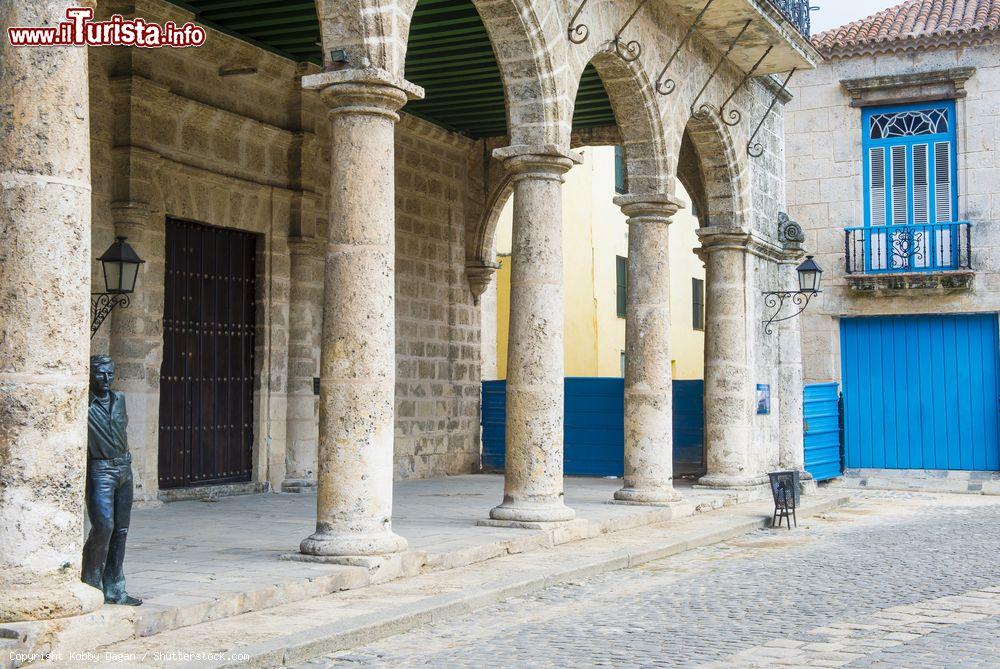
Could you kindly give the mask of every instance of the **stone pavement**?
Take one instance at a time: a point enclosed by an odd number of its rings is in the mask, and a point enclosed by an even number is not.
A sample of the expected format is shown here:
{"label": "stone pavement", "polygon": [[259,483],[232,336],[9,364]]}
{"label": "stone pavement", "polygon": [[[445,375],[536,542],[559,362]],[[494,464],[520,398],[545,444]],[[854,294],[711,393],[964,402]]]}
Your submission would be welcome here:
{"label": "stone pavement", "polygon": [[306,663],[301,667],[475,667],[707,667],[822,666],[926,668],[939,667],[1000,667],[1000,500],[975,496],[871,491],[860,494],[852,504],[803,522],[793,531],[764,530],[633,568],[566,583],[469,614]]}
{"label": "stone pavement", "polygon": [[567,501],[577,512],[577,519],[554,528],[534,530],[476,525],[502,497],[503,477],[498,475],[473,475],[399,482],[395,486],[394,529],[409,541],[409,551],[390,560],[349,566],[281,559],[297,553],[298,543],[314,530],[316,494],[263,494],[179,502],[134,511],[125,566],[129,591],[145,600],[140,608],[108,606],[65,622],[17,623],[9,626],[21,649],[66,651],[83,650],[235,616],[422,573],[442,571],[604,534],[687,516],[754,498],[763,491],[739,492],[699,489],[677,482],[685,500],[672,508],[607,504],[621,484],[621,479],[567,478],[565,484]]}
{"label": "stone pavement", "polygon": [[[770,522],[772,503],[768,500],[741,504],[635,528],[596,534],[587,539],[548,545],[451,568],[289,602],[272,602],[271,606],[159,632],[149,637],[112,639],[106,636],[89,647],[99,647],[97,656],[80,657],[62,647],[52,658],[57,667],[91,667],[103,660],[120,666],[154,667],[267,667],[305,661],[331,652],[351,648],[426,624],[466,614],[512,597],[522,597],[567,580],[575,580],[611,570],[624,569],[696,547],[736,537]],[[849,499],[838,493],[821,492],[804,498],[799,517],[804,520],[813,514],[831,510]],[[538,531],[520,530],[524,537],[538,536]],[[573,530],[570,522],[562,531]]]}
{"label": "stone pavement", "polygon": [[[125,568],[129,590],[147,601],[144,610],[210,601],[218,597],[272,585],[317,578],[348,569],[334,565],[278,560],[282,555],[297,551],[299,542],[315,530],[316,494],[262,494],[218,498],[207,501],[174,502],[160,507],[134,510]],[[521,529],[477,526],[477,521],[488,518],[490,508],[502,500],[503,476],[483,474],[396,482],[393,529],[409,541],[409,550],[428,552],[431,563],[478,550],[480,559],[507,552],[506,545],[540,533]],[[577,517],[598,523],[631,523],[639,525],[653,521],[664,513],[662,508],[608,504],[622,479],[576,478],[565,479],[567,503],[577,511]],[[678,482],[691,513],[698,504],[710,509],[737,500],[731,492],[702,489]]]}

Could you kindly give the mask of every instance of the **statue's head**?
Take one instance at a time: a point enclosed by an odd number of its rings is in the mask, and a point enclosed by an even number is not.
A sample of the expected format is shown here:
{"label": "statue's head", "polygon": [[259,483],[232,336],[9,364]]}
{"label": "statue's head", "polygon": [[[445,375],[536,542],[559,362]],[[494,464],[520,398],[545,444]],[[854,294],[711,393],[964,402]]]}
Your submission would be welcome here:
{"label": "statue's head", "polygon": [[113,360],[109,355],[104,354],[92,355],[90,361],[90,385],[91,389],[95,394],[103,396],[108,392],[114,379],[115,366]]}

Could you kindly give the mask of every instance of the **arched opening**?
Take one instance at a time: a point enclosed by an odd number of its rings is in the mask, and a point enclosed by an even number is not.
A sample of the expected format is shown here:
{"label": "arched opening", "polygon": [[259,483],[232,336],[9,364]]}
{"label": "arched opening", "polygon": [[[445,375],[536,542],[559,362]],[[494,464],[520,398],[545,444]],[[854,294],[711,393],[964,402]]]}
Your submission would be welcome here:
{"label": "arched opening", "polygon": [[691,116],[684,130],[677,171],[678,178],[685,186],[699,210],[701,225],[730,229],[742,229],[745,223],[744,188],[737,152],[725,127],[713,116]]}

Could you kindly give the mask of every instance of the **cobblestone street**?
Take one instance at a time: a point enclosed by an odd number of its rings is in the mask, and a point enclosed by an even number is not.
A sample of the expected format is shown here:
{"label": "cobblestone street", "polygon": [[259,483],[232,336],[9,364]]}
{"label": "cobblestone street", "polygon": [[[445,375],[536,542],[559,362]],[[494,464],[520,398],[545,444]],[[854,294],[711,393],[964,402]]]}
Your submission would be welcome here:
{"label": "cobblestone street", "polygon": [[533,596],[511,600],[447,622],[427,626],[365,646],[310,662],[307,667],[689,667],[822,666],[927,668],[931,667],[1000,667],[1000,567],[1000,499],[971,496],[936,496],[918,493],[865,492],[850,505],[803,522],[794,531],[765,530],[627,570],[552,587]]}

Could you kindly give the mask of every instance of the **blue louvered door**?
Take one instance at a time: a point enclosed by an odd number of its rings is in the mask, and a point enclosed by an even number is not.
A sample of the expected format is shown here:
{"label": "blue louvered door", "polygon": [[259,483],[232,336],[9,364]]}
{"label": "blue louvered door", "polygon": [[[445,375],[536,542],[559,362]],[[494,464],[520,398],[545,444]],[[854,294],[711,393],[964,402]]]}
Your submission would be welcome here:
{"label": "blue louvered door", "polygon": [[1000,382],[998,378],[998,316],[994,314],[855,318],[841,320],[842,384],[843,388],[845,459],[847,468],[883,468],[953,470],[1000,470],[1000,433],[997,426],[1000,407]]}

